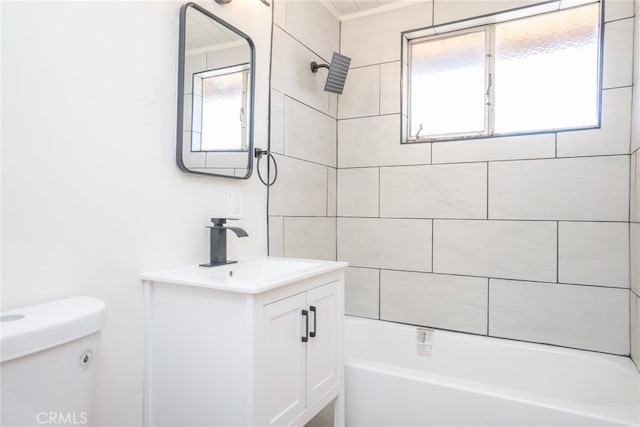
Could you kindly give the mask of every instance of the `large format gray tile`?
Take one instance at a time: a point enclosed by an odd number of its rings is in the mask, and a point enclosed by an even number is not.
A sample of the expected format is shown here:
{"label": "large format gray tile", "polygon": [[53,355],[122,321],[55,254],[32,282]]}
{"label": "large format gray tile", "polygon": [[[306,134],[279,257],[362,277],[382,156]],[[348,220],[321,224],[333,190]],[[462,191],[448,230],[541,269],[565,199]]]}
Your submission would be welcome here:
{"label": "large format gray tile", "polygon": [[338,218],[337,230],[338,240],[338,259],[348,261],[351,266],[394,269],[426,272],[431,270],[431,238],[432,224],[431,220],[358,218]]}
{"label": "large format gray tile", "polygon": [[545,343],[624,355],[629,354],[629,290],[623,289],[498,280],[491,279],[489,295],[489,334],[493,336]]}
{"label": "large format gray tile", "polygon": [[487,165],[483,163],[463,164],[410,166],[380,168],[380,216],[384,217],[419,218],[464,218],[485,219],[487,214]]}
{"label": "large format gray tile", "polygon": [[333,168],[327,168],[327,216],[337,216],[337,169]]}
{"label": "large format gray tile", "polygon": [[284,220],[282,216],[269,216],[269,256],[278,256],[280,257],[284,256]]}
{"label": "large format gray tile", "polygon": [[269,143],[271,152],[279,154],[284,154],[285,117],[285,95],[273,89],[271,90],[270,111],[270,138]]}
{"label": "large format gray tile", "polygon": [[630,222],[640,222],[640,151],[635,151],[630,157],[631,164],[630,189]]}
{"label": "large format gray tile", "polygon": [[336,166],[336,152],[337,148],[336,135],[336,120],[329,116],[295,100],[287,97],[285,101],[284,153],[289,156],[334,167]]}
{"label": "large format gray tile", "polygon": [[489,168],[489,218],[496,219],[573,220],[627,221],[629,213],[629,156],[611,156],[605,157],[517,161],[490,163]]}
{"label": "large format gray tile", "polygon": [[400,113],[401,109],[401,70],[400,61],[393,61],[395,62],[385,63],[380,65],[380,114],[387,114]]}
{"label": "large format gray tile", "polygon": [[332,53],[339,50],[340,23],[320,1],[290,1],[285,2],[287,3],[286,20],[286,30],[303,44],[323,58],[323,60],[327,62],[331,61]]}
{"label": "large format gray tile", "polygon": [[398,165],[430,164],[430,144],[400,144],[400,116],[395,114],[375,117],[339,120],[338,125],[338,168]]}
{"label": "large format gray tile", "polygon": [[631,313],[630,317],[631,339],[631,356],[636,365],[640,372],[640,297],[633,293],[630,294],[631,302]]}
{"label": "large format gray tile", "polygon": [[276,90],[328,114],[329,114],[329,94],[323,90],[326,78],[321,75],[310,71],[309,65],[312,61],[321,62],[321,58],[275,25],[273,31],[273,60],[271,78],[271,87]]}
{"label": "large format gray tile", "polygon": [[443,273],[543,281],[556,281],[556,255],[557,239],[555,222],[452,220],[435,220],[433,234],[433,272]]}
{"label": "large format gray tile", "polygon": [[559,281],[566,283],[621,287],[629,287],[629,225],[625,223],[562,222],[559,223]]}
{"label": "large format gray tile", "polygon": [[530,135],[493,138],[442,142],[433,144],[432,159],[433,163],[450,163],[484,161],[551,158],[555,158],[555,134],[538,134]]}
{"label": "large format gray tile", "polygon": [[629,86],[624,88],[602,90],[602,105],[601,128],[595,129],[561,132],[557,133],[557,157],[568,157],[615,154],[628,154],[631,136],[631,122],[632,90]]}
{"label": "large format gray tile", "polygon": [[380,111],[379,107],[380,95],[380,67],[377,65],[350,69],[348,75],[343,92],[338,101],[339,113],[339,119],[378,115]]}
{"label": "large format gray tile", "polygon": [[320,165],[284,156],[276,155],[278,166],[278,177],[276,182],[271,188],[270,215],[296,216],[325,216],[327,212],[327,167]]}
{"label": "large format gray tile", "polygon": [[379,214],[379,168],[357,168],[353,169],[338,169],[338,192],[337,211],[339,216],[372,217],[377,217]]}
{"label": "large format gray tile", "polygon": [[640,295],[640,223],[630,223],[630,273],[631,289],[638,295]]}
{"label": "large format gray tile", "polygon": [[336,260],[336,218],[308,217],[284,217],[284,257],[305,258],[327,260]]}
{"label": "large format gray tile", "polygon": [[438,328],[481,334],[487,334],[488,282],[487,278],[479,278],[422,273],[392,271],[382,270],[380,288],[380,319]]}
{"label": "large format gray tile", "polygon": [[345,284],[345,314],[348,315],[379,319],[379,284],[380,280],[379,277],[380,273],[378,269],[374,269],[350,267],[346,269]]}
{"label": "large format gray tile", "polygon": [[633,61],[633,17],[606,23],[604,27],[603,68],[603,76],[602,87],[606,89],[615,87],[628,86],[632,85]]}

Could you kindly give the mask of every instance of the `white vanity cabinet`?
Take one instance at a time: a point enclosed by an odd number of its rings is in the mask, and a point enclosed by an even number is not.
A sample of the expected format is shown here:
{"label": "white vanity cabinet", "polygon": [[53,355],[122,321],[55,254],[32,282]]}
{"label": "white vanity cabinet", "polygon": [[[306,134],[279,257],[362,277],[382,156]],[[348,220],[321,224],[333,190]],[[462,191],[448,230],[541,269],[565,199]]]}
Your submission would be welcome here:
{"label": "white vanity cabinet", "polygon": [[211,268],[191,267],[143,274],[145,292],[145,426],[192,426],[239,425],[256,426],[279,425],[303,425],[328,404],[335,399],[335,424],[344,424],[343,387],[343,373],[341,351],[345,263],[338,262],[262,257],[254,257],[228,266]]}

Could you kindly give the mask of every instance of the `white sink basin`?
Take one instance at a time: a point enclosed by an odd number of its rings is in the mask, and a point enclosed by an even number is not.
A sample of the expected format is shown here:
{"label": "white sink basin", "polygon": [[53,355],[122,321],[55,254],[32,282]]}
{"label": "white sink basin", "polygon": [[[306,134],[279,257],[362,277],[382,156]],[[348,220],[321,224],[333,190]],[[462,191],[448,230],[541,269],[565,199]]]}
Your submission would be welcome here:
{"label": "white sink basin", "polygon": [[260,258],[256,259],[250,259],[240,262],[223,266],[214,267],[208,268],[211,275],[242,280],[262,281],[272,279],[278,276],[292,274],[317,265],[316,262],[297,260],[270,258]]}
{"label": "white sink basin", "polygon": [[348,263],[342,262],[272,257],[250,257],[241,259],[237,263],[214,267],[208,267],[190,266],[142,274],[141,278],[146,281],[159,282],[191,286],[203,287],[228,291],[255,294],[307,278],[346,267]]}

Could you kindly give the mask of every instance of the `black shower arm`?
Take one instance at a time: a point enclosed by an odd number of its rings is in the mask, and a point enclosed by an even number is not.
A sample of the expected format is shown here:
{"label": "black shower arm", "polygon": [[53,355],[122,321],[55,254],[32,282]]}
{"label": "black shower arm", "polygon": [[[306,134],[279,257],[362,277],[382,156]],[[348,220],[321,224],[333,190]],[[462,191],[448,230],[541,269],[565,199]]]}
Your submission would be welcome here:
{"label": "black shower arm", "polygon": [[310,63],[310,68],[313,73],[316,73],[319,68],[323,68],[330,69],[330,66],[327,64],[318,64],[318,63],[314,61]]}

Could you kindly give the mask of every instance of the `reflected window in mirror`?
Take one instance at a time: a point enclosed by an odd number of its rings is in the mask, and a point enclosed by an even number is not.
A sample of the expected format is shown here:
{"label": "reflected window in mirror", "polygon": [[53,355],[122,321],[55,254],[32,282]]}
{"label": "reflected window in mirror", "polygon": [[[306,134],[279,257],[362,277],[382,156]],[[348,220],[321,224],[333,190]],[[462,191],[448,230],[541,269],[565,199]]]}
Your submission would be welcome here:
{"label": "reflected window in mirror", "polygon": [[248,178],[252,171],[252,149],[254,69],[255,55],[253,43],[249,37],[200,6],[190,3],[182,6],[181,13],[180,79],[179,122],[177,157],[180,168],[186,172],[241,178]]}

